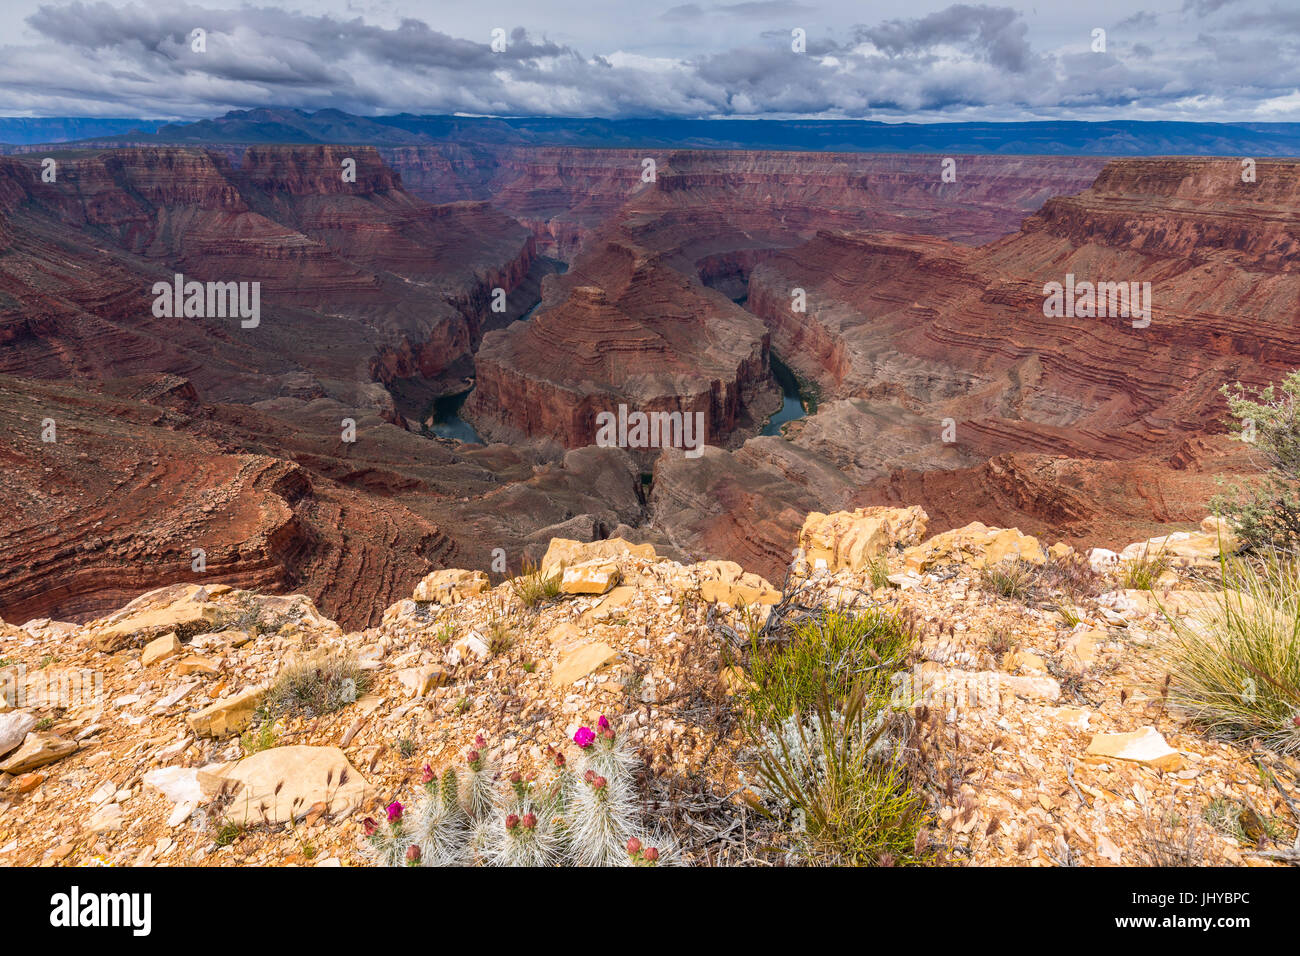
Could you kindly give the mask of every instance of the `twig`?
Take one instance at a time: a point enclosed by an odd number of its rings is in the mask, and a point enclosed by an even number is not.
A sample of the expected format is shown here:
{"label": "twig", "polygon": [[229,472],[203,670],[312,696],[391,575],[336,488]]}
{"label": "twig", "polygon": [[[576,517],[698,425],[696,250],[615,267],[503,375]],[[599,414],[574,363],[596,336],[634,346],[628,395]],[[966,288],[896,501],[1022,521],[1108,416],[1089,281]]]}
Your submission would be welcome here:
{"label": "twig", "polygon": [[1066,765],[1068,782],[1078,797],[1082,806],[1086,808],[1089,806],[1084,796],[1074,779],[1073,766],[1073,761],[1067,759]]}

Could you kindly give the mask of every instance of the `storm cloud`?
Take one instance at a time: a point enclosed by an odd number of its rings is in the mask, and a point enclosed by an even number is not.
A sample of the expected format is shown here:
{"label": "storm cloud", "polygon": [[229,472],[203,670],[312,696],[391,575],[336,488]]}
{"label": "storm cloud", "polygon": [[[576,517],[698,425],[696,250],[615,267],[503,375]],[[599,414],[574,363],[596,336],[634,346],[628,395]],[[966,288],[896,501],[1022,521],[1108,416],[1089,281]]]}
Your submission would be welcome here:
{"label": "storm cloud", "polygon": [[[1300,119],[1300,33],[1294,12],[1250,0],[1190,0],[1179,10],[1097,12],[1095,25],[1107,30],[1106,51],[1093,50],[1091,10],[1068,20],[1046,20],[1031,7],[961,3],[927,9],[918,2],[894,7],[909,14],[860,23],[861,5],[783,0],[686,4],[650,11],[640,3],[609,3],[583,17],[609,17],[610,26],[579,49],[563,16],[542,2],[519,8],[536,22],[503,23],[504,47],[488,34],[454,36],[430,23],[427,4],[410,4],[413,16],[366,17],[258,6],[231,8],[74,2],[41,6],[26,16],[24,39],[0,48],[0,113],[192,118],[254,107],[334,108],[362,114],[402,112],[625,117],[798,116],[959,119],[1098,118],[1179,119]],[[807,37],[802,53],[791,42],[796,28]],[[195,50],[194,29],[204,30],[204,49]]]}

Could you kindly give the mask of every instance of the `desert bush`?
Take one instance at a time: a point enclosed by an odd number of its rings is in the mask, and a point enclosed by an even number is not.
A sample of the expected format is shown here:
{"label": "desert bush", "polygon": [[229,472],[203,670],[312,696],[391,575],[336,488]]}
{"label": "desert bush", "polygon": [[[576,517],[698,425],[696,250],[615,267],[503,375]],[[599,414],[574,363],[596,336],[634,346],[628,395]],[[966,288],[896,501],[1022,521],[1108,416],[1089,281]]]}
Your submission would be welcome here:
{"label": "desert bush", "polygon": [[758,750],[758,792],[775,805],[778,817],[790,823],[797,854],[803,862],[833,865],[875,865],[912,862],[916,857],[917,835],[925,820],[922,797],[909,784],[901,753],[901,715],[888,710],[883,695],[868,696],[860,685],[846,694],[839,710],[830,707],[828,695],[807,715],[797,712],[761,732]]}
{"label": "desert bush", "polygon": [[1082,556],[1070,554],[1051,558],[1038,564],[1022,559],[1009,559],[986,567],[980,571],[979,582],[981,589],[1007,599],[1027,603],[1043,600],[1050,595],[1064,595],[1071,603],[1078,604],[1096,597],[1104,590],[1103,581]]}
{"label": "desert bush", "polygon": [[751,643],[747,703],[758,725],[774,725],[797,712],[807,714],[815,709],[823,697],[828,697],[833,708],[838,707],[855,687],[870,695],[888,690],[890,676],[901,667],[918,642],[910,624],[894,612],[880,608],[870,608],[858,614],[842,610],[823,610],[792,625],[788,640],[768,646]]}
{"label": "desert bush", "polygon": [[[242,631],[252,635],[276,633],[293,620],[285,613],[270,614],[263,606],[259,595],[252,591],[238,592],[234,600],[234,607],[221,610],[217,626],[218,630]],[[178,636],[183,640],[195,633],[202,624],[196,624],[188,627],[186,631],[178,631]]]}
{"label": "desert bush", "polygon": [[368,691],[371,680],[369,673],[361,669],[354,659],[344,655],[335,654],[315,659],[310,659],[289,664],[281,672],[267,694],[263,706],[270,716],[300,716],[310,718],[333,712],[351,703]]}
{"label": "desert bush", "polygon": [[883,554],[873,559],[869,567],[869,576],[873,590],[882,590],[890,587],[888,564]]}
{"label": "desert bush", "polygon": [[892,612],[874,607],[861,614],[826,609],[793,625],[787,642],[775,647],[752,646],[748,690],[749,731],[757,774],[754,788],[779,823],[788,829],[800,860],[813,863],[867,865],[915,860],[916,837],[924,819],[922,797],[911,787],[902,754],[907,717],[890,709],[893,674],[904,668],[918,641],[910,624]]}
{"label": "desert bush", "polygon": [[1294,548],[1300,545],[1300,371],[1294,371],[1285,377],[1280,386],[1269,385],[1253,396],[1239,383],[1221,388],[1237,430],[1233,437],[1254,447],[1263,460],[1264,475],[1253,483],[1232,486],[1227,493],[1216,496],[1210,506],[1230,520],[1245,550],[1264,548]]}
{"label": "desert bush", "polygon": [[1224,590],[1193,617],[1179,618],[1166,614],[1175,636],[1169,667],[1169,701],[1209,733],[1228,740],[1256,740],[1274,751],[1290,755],[1300,754],[1300,563],[1294,554],[1270,549],[1253,558],[1222,558],[1220,564]]}

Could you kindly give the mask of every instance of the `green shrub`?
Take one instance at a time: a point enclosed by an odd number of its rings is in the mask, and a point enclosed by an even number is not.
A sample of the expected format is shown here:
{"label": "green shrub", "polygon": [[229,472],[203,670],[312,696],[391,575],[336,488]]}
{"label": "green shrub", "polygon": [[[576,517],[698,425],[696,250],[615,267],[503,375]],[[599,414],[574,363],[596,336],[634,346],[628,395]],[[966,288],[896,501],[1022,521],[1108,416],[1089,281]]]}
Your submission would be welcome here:
{"label": "green shrub", "polygon": [[901,746],[906,718],[890,709],[891,676],[904,668],[918,641],[909,623],[892,612],[873,607],[860,615],[838,610],[823,610],[793,626],[787,642],[774,647],[752,645],[746,697],[757,770],[756,787],[779,821],[788,828],[799,858],[804,862],[834,865],[870,865],[916,861],[917,834],[925,820],[922,797],[910,784]]}
{"label": "green shrub", "polygon": [[788,641],[766,647],[751,643],[748,701],[751,712],[759,724],[771,724],[797,712],[812,713],[823,696],[829,696],[832,707],[840,707],[855,686],[869,694],[888,691],[890,674],[902,667],[917,641],[909,624],[892,611],[872,607],[859,615],[839,610],[822,611],[793,625]]}
{"label": "green shrub", "polygon": [[761,732],[758,762],[758,789],[775,802],[782,817],[794,824],[792,836],[803,862],[828,865],[875,865],[918,862],[917,835],[926,819],[921,795],[911,787],[901,757],[901,743],[894,738],[901,721],[887,709],[883,694],[868,695],[860,685],[847,693],[839,710],[831,708],[825,695],[810,715],[796,714]]}
{"label": "green shrub", "polygon": [[274,719],[263,710],[259,712],[257,725],[242,733],[240,740],[241,748],[246,756],[273,748],[277,737]]}
{"label": "green shrub", "polygon": [[1221,389],[1226,398],[1230,414],[1236,421],[1238,432],[1234,437],[1253,446],[1261,456],[1266,469],[1263,476],[1252,484],[1232,486],[1227,494],[1214,497],[1212,508],[1232,522],[1244,548],[1248,550],[1271,547],[1293,548],[1300,544],[1300,370],[1287,375],[1280,386],[1269,385],[1252,397],[1239,382]]}

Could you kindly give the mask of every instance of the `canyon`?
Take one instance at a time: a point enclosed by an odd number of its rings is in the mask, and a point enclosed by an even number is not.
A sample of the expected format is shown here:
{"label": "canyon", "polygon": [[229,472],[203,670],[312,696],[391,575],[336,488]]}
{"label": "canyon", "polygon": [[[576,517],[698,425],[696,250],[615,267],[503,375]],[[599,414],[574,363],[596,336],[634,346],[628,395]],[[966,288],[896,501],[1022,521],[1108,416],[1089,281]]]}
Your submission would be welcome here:
{"label": "canyon", "polygon": [[[345,626],[364,626],[429,571],[447,567],[516,573],[555,537],[588,541],[618,536],[680,559],[725,558],[779,580],[806,515],[876,504],[924,504],[935,532],[978,520],[1088,547],[1200,520],[1218,478],[1251,471],[1249,451],[1225,438],[1222,384],[1263,385],[1299,365],[1297,256],[1299,163],[1260,160],[1257,182],[1243,183],[1236,160],[957,155],[951,183],[938,155],[560,147],[466,142],[395,145],[138,145],[53,152],[58,179],[43,182],[41,153],[0,156],[0,446],[10,506],[0,518],[0,617],[88,620],[150,587],[215,577],[243,588],[302,592]],[[151,287],[180,273],[199,280],[260,282],[263,317],[255,330],[229,318],[159,319],[151,313]],[[596,447],[596,416],[619,408],[705,415],[707,446],[698,458],[677,449]],[[1043,286],[1065,278],[1152,283],[1153,321],[1043,315]],[[433,402],[469,390],[460,413],[485,444],[439,438],[428,429]],[[783,402],[773,360],[789,368],[815,412],[760,435]]]}

